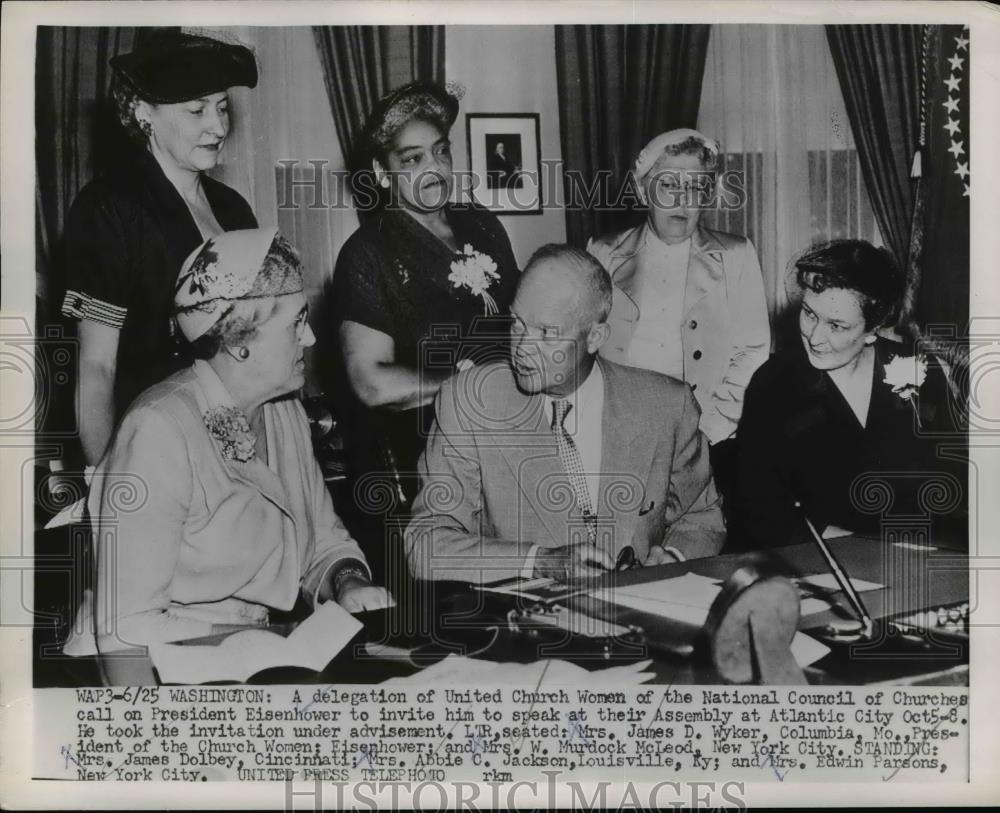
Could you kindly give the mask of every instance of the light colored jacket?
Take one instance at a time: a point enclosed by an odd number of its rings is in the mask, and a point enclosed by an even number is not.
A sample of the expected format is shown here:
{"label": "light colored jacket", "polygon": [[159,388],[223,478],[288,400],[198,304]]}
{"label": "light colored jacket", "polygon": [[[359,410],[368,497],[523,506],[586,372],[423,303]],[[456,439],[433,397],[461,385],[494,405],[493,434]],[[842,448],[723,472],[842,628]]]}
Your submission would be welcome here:
{"label": "light colored jacket", "polygon": [[[742,410],[744,391],[753,373],[770,355],[770,332],[761,271],[755,248],[746,238],[699,227],[693,234],[687,275],[680,332],[683,355],[683,379],[690,385],[702,410],[701,429],[713,444],[731,436],[736,430]],[[625,232],[590,241],[587,249],[608,270],[614,284],[612,309],[609,319],[611,334],[601,351],[602,357],[627,365],[629,346],[641,315],[641,304],[637,299],[636,272],[650,236],[648,223]]]}
{"label": "light colored jacket", "polygon": [[[290,398],[264,404],[268,464],[256,457],[246,462],[226,460],[205,426],[203,414],[213,406],[232,406],[231,398],[210,364],[200,360],[141,394],[126,413],[109,450],[95,473],[88,502],[95,533],[97,576],[93,607],[102,650],[209,635],[213,624],[265,624],[269,608],[291,610],[300,591],[311,603],[334,565],[347,558],[365,561],[362,553],[337,516],[313,452],[307,418],[299,400]],[[94,654],[94,619],[80,618],[66,654]]]}
{"label": "light colored jacket", "polygon": [[[472,368],[446,381],[437,396],[435,425],[419,464],[421,489],[414,502],[413,517],[404,535],[410,570],[418,578],[487,582],[519,575],[533,543],[546,548],[569,545],[585,528],[550,428],[544,396],[521,393],[507,364],[499,362]],[[689,558],[713,555],[722,548],[725,533],[716,491],[710,475],[707,440],[698,429],[698,407],[687,385],[661,374],[600,361],[605,391],[602,421],[602,454],[596,510],[599,543],[615,556],[627,544],[644,560],[652,545],[672,546]]]}

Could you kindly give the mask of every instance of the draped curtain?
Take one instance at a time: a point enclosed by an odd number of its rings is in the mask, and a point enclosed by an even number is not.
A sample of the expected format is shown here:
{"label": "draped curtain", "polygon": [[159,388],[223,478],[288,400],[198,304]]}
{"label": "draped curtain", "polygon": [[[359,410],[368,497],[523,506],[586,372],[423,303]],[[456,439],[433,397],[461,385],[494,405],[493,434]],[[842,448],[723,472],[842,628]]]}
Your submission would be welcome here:
{"label": "draped curtain", "polygon": [[[614,206],[631,164],[646,141],[663,131],[695,125],[710,29],[709,25],[652,25],[598,26],[556,26],[556,62],[566,203],[567,241],[581,247],[590,238],[621,227],[631,215],[620,206]],[[603,180],[606,186],[597,186],[604,200],[587,200],[588,192]]]}
{"label": "draped curtain", "polygon": [[862,180],[858,153],[821,26],[721,25],[712,27],[697,127],[721,142],[720,171],[732,173],[746,193],[738,206],[707,211],[702,218],[708,227],[745,235],[753,241],[759,254],[776,347],[785,344],[794,328],[785,318],[789,295],[785,282],[792,260],[810,245],[828,239],[856,237],[878,242],[876,223]]}
{"label": "draped curtain", "polygon": [[353,168],[357,138],[375,102],[393,88],[417,80],[444,81],[445,35],[444,26],[325,26],[312,29],[323,68],[326,88],[341,146],[348,159],[348,166]]}
{"label": "draped curtain", "polygon": [[40,315],[46,322],[57,314],[60,303],[51,300],[58,297],[59,284],[52,279],[58,272],[58,247],[67,210],[80,189],[106,166],[108,161],[128,147],[124,133],[118,125],[113,101],[110,96],[111,69],[108,63],[113,56],[131,50],[141,29],[96,27],[78,28],[38,26],[36,42],[35,103],[36,223],[36,298],[44,310]]}
{"label": "draped curtain", "polygon": [[906,312],[901,318],[905,322],[912,312],[919,275],[918,271],[919,257],[912,253],[911,233],[914,225],[915,192],[911,176],[911,167],[918,140],[921,101],[922,27],[914,25],[870,25],[836,26],[826,26],[828,41],[857,143],[862,168],[883,237],[900,267],[907,270],[908,288]]}

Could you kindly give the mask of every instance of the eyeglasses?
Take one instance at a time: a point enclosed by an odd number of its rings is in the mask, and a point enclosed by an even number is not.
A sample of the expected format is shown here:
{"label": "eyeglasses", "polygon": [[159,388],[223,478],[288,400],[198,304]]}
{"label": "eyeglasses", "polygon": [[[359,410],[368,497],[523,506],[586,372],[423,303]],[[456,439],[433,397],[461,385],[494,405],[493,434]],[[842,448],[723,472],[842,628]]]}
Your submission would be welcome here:
{"label": "eyeglasses", "polygon": [[528,326],[515,312],[510,311],[511,320],[510,329],[511,336],[518,338],[522,336],[526,336],[532,340],[540,340],[555,341],[565,336],[565,332],[559,326],[553,325],[548,325],[541,327]]}

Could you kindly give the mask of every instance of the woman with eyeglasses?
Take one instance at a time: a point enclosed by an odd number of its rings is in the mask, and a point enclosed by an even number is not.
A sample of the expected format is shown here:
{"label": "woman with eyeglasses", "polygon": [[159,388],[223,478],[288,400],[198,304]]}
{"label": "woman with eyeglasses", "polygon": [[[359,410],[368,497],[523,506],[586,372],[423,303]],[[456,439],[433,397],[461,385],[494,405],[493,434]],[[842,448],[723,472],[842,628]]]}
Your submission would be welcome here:
{"label": "woman with eyeglasses", "polygon": [[[313,451],[306,414],[295,394],[304,384],[304,349],[314,344],[298,253],[274,228],[232,231],[210,239],[189,256],[175,282],[174,321],[196,361],[140,394],[126,412],[94,477],[88,504],[96,541],[96,591],[82,606],[66,654],[110,656],[118,650],[268,625],[272,611],[291,611],[301,596],[310,607],[333,600],[352,613],[392,606],[388,591],[373,584],[366,559],[336,514]],[[109,657],[108,668],[123,664]]]}
{"label": "woman with eyeglasses", "polygon": [[770,348],[770,332],[760,265],[753,244],[747,238],[706,229],[700,222],[704,208],[715,205],[715,172],[720,150],[718,142],[692,129],[677,129],[656,136],[639,152],[630,176],[647,211],[645,222],[638,227],[590,241],[588,249],[610,273],[614,284],[610,339],[601,350],[602,356],[625,365],[654,370],[689,383],[702,412],[700,427],[710,441],[712,462],[720,490],[725,494],[731,468],[732,442],[742,410],[744,390],[755,370],[766,361]]}

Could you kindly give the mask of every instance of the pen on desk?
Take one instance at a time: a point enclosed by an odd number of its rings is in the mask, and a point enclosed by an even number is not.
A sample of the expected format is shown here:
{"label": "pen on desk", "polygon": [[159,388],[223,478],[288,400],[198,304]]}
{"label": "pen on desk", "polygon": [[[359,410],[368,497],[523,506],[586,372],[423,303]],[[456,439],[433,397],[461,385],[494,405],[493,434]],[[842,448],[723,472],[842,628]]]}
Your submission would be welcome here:
{"label": "pen on desk", "polygon": [[873,627],[873,622],[860,596],[847,575],[829,547],[806,514],[801,503],[796,500],[795,507],[802,512],[803,518],[813,538],[824,557],[830,570],[838,582],[861,621],[866,636],[870,635]]}

